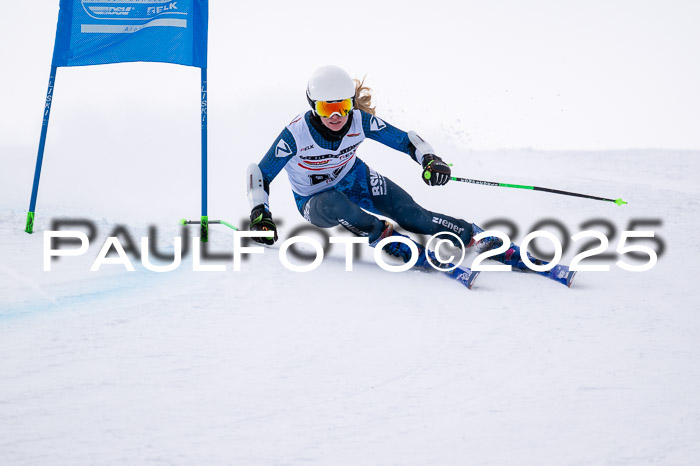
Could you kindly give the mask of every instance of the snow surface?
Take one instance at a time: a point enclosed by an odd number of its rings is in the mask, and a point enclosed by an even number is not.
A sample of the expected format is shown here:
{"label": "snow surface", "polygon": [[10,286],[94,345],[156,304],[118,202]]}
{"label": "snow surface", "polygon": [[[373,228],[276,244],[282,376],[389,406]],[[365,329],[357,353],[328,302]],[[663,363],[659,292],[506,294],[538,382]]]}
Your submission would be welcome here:
{"label": "snow surface", "polygon": [[[628,200],[625,206],[535,192],[454,183],[430,189],[419,178],[419,168],[404,155],[367,140],[357,155],[406,189],[425,207],[482,224],[495,218],[511,218],[519,228],[517,242],[541,219],[557,218],[572,236],[593,218],[615,225],[610,252],[632,219],[660,219],[654,230],[667,246],[656,267],[645,273],[624,272],[609,261],[611,272],[579,273],[572,289],[530,273],[482,273],[471,291],[442,276],[413,271],[395,274],[379,270],[366,249],[351,272],[345,272],[342,249],[334,245],[318,270],[302,274],[286,271],[277,258],[278,245],[244,262],[240,273],[225,259],[226,272],[194,272],[190,253],[173,273],[150,273],[136,260],[134,273],[114,264],[88,272],[107,236],[121,225],[137,243],[153,224],[158,230],[158,250],[171,252],[180,217],[199,217],[199,70],[164,64],[129,64],[59,69],[37,205],[36,234],[24,233],[58,8],[58,1],[4,2],[0,54],[0,452],[0,465],[177,464],[236,465],[695,465],[700,464],[700,307],[692,294],[698,279],[700,126],[699,2],[519,2],[353,2],[350,11],[346,2],[211,2],[209,64],[209,215],[243,226],[249,211],[243,181],[247,164],[259,160],[284,125],[307,106],[302,89],[316,67],[334,62],[358,77],[366,75],[381,117],[404,130],[416,130],[451,164],[456,176],[556,188]],[[54,260],[51,272],[43,272],[43,232],[61,217],[94,221],[99,231],[86,256]],[[272,209],[283,240],[305,223],[296,210],[284,173],[272,183]],[[212,226],[210,250],[219,254],[231,251],[231,230]],[[313,37],[316,24],[337,26],[342,39]],[[569,263],[579,245],[569,248],[562,261]]]}
{"label": "snow surface", "polygon": [[[191,253],[176,271],[155,274],[134,260],[135,273],[113,264],[93,273],[88,270],[110,231],[121,224],[137,242],[151,224],[158,226],[160,250],[172,249],[172,238],[181,232],[176,220],[197,208],[182,209],[196,192],[196,185],[182,188],[161,177],[124,186],[118,177],[77,177],[44,173],[35,235],[23,233],[28,180],[3,170],[0,179],[4,190],[0,229],[0,463],[5,464],[542,464],[696,464],[700,459],[700,369],[698,361],[699,310],[691,290],[698,277],[689,255],[698,252],[698,191],[693,178],[700,168],[699,152],[641,151],[559,153],[530,151],[460,152],[437,140],[433,145],[451,154],[456,173],[486,179],[530,183],[627,199],[625,206],[526,191],[457,184],[431,189],[419,181],[417,167],[404,156],[368,140],[359,156],[407,188],[423,205],[479,222],[506,215],[520,226],[520,240],[537,219],[559,218],[573,234],[590,218],[605,218],[624,231],[631,218],[659,218],[664,224],[653,230],[666,243],[666,251],[650,272],[582,272],[571,289],[533,274],[483,272],[472,291],[438,275],[412,271],[394,274],[380,270],[365,251],[352,272],[344,272],[343,251],[335,245],[317,271],[296,274],[281,267],[275,247],[246,261],[238,273],[226,259],[227,272],[193,272]],[[100,231],[85,256],[54,261],[51,272],[42,272],[43,232],[58,217],[92,219]],[[282,221],[281,238],[304,221],[294,209],[284,175],[272,184],[273,213]],[[229,196],[231,206],[221,217],[235,223],[248,212],[242,186],[212,185],[213,198]],[[33,161],[26,148],[3,150],[4,161],[21,173],[31,173]],[[231,230],[212,226],[211,252],[231,250]],[[136,207],[163,195],[152,215]],[[245,169],[229,159],[221,169],[233,174]],[[73,155],[62,151],[52,159],[72,160]],[[146,169],[157,168],[157,161],[142,161]]]}

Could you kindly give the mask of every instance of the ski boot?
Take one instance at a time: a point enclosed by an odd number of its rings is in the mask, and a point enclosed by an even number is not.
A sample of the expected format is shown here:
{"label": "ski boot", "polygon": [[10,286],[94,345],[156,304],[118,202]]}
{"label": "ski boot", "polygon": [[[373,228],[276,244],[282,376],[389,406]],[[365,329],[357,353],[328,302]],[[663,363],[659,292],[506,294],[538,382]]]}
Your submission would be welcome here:
{"label": "ski boot", "polygon": [[[424,247],[409,237],[405,235],[398,233],[393,229],[393,225],[385,220],[385,227],[380,236],[374,241],[370,243],[370,247],[375,247],[381,240],[389,237],[396,236],[407,238],[414,242],[417,248],[419,256],[417,261],[414,267],[428,268],[429,266]],[[395,257],[400,257],[406,264],[411,258],[412,252],[409,246],[403,242],[395,241],[387,244],[383,247],[383,251]]]}
{"label": "ski boot", "polygon": [[[502,253],[489,258],[510,266],[515,270],[524,271],[526,272],[531,270],[523,261],[521,255],[520,247],[511,242],[509,249]],[[557,265],[548,271],[540,272],[535,273],[544,276],[571,287],[572,282],[576,272],[570,271],[568,266],[564,265]],[[474,247],[475,252],[478,254],[501,247],[503,243],[500,238],[492,236],[488,236],[475,243],[473,238],[469,245]],[[542,265],[546,265],[550,262],[536,258],[528,253],[527,256],[531,263],[538,266]],[[473,225],[473,235],[475,236],[485,230],[474,224]]]}
{"label": "ski boot", "polygon": [[[480,272],[471,270],[467,267],[461,267],[448,263],[444,263],[439,261],[434,253],[412,239],[393,230],[393,225],[385,221],[385,227],[380,237],[370,243],[370,247],[374,247],[383,239],[395,236],[399,236],[411,239],[416,245],[419,255],[417,262],[414,266],[429,271],[436,269],[441,273],[459,282],[468,288],[471,289],[477,276]],[[408,245],[398,241],[388,243],[383,248],[384,251],[391,255],[402,259],[406,264],[411,258],[412,252]]]}
{"label": "ski boot", "polygon": [[[520,248],[511,242],[509,249],[502,253],[489,258],[521,270],[525,270],[528,268],[521,259]],[[475,242],[473,236],[468,246],[473,247],[476,254],[481,254],[487,251],[499,248],[503,245],[503,241],[499,238],[495,236],[488,236],[476,242]],[[536,258],[528,253],[529,260],[536,265],[545,265],[549,263]],[[485,230],[473,223],[473,235],[474,237]]]}

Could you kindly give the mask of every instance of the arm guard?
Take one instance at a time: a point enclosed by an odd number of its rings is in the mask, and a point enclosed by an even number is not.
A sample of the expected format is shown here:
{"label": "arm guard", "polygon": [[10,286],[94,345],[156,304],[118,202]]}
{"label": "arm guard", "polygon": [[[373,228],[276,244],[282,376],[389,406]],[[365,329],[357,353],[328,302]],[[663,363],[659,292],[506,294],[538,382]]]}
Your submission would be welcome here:
{"label": "arm guard", "polygon": [[253,163],[247,168],[247,194],[251,209],[262,204],[267,210],[269,203],[269,185],[264,181],[261,170],[257,164]]}
{"label": "arm guard", "polygon": [[408,136],[411,144],[410,148],[412,157],[420,164],[422,165],[424,156],[429,155],[435,155],[435,152],[431,145],[424,140],[414,131],[409,131]]}

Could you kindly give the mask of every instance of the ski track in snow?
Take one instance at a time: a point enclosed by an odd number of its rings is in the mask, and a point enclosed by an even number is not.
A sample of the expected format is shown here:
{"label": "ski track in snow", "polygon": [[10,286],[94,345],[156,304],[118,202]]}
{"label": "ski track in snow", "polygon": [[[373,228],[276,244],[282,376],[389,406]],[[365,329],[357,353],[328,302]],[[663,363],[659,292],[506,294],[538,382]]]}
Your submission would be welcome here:
{"label": "ski track in snow", "polygon": [[[464,218],[475,221],[503,216],[514,218],[522,230],[518,242],[534,221],[547,217],[562,218],[574,234],[581,221],[603,216],[623,231],[631,217],[662,218],[664,224],[655,231],[666,242],[666,252],[652,271],[634,274],[614,267],[607,273],[579,273],[572,289],[532,274],[483,272],[472,291],[436,273],[410,272],[394,274],[379,270],[366,251],[351,273],[345,272],[340,246],[335,246],[319,268],[311,273],[290,273],[279,264],[277,246],[244,262],[242,271],[210,272],[193,272],[191,256],[175,272],[151,273],[134,260],[135,273],[111,264],[94,273],[88,271],[110,226],[130,223],[123,219],[109,221],[84,257],[59,259],[51,272],[42,272],[42,231],[51,215],[75,216],[70,209],[40,208],[36,235],[22,233],[24,199],[0,210],[1,255],[0,266],[0,454],[1,464],[332,464],[336,465],[513,464],[697,464],[700,459],[700,370],[698,352],[700,313],[691,293],[698,274],[686,257],[697,250],[699,199],[692,175],[700,169],[700,154],[693,152],[597,152],[576,154],[506,151],[495,156],[524,182],[595,194],[618,193],[631,204],[621,207],[530,192],[450,184],[443,190],[422,190],[400,174],[392,176],[368,150],[367,162],[409,189],[422,204],[451,213],[468,211]],[[274,183],[275,213],[289,228],[302,221],[280,183]],[[230,249],[230,232],[212,228],[211,246],[216,252]],[[180,230],[160,221],[162,250]],[[501,172],[483,170],[473,177],[501,179]]]}

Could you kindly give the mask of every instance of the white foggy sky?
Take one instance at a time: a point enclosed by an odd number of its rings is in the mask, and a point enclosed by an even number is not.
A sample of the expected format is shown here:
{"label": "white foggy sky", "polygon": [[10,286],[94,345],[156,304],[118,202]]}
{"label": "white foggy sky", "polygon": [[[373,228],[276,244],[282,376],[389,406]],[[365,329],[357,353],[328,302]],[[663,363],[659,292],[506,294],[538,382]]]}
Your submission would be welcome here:
{"label": "white foggy sky", "polygon": [[[649,148],[700,149],[700,61],[697,57],[700,40],[700,1],[533,1],[474,1],[238,2],[210,0],[209,67],[211,138],[223,137],[235,125],[269,126],[270,140],[258,142],[264,151],[285,123],[297,113],[305,110],[304,87],[308,76],[320,65],[331,63],[345,67],[353,76],[367,75],[367,82],[374,90],[379,115],[403,129],[414,129],[434,139],[446,137],[472,149],[516,148],[555,149],[604,149]],[[59,139],[71,125],[89,126],[97,120],[127,132],[134,111],[144,112],[152,120],[165,120],[190,111],[183,108],[198,100],[198,72],[188,68],[153,63],[59,69],[50,137]],[[59,0],[41,0],[34,2],[14,2],[4,7],[6,22],[2,30],[0,93],[3,102],[0,129],[1,145],[36,145],[54,38]]]}

